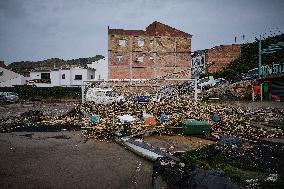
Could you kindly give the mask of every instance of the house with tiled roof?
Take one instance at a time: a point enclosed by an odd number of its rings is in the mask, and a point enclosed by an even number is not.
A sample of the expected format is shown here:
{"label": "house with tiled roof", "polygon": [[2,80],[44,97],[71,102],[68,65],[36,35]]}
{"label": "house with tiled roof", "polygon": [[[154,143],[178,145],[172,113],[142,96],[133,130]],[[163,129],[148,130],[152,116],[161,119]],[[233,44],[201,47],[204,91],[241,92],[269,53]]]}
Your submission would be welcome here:
{"label": "house with tiled roof", "polygon": [[108,26],[108,57],[109,79],[151,79],[169,76],[175,73],[179,73],[183,72],[182,78],[186,79],[190,77],[189,72],[191,61],[191,43],[192,35],[156,21],[155,21],[143,30],[112,29]]}

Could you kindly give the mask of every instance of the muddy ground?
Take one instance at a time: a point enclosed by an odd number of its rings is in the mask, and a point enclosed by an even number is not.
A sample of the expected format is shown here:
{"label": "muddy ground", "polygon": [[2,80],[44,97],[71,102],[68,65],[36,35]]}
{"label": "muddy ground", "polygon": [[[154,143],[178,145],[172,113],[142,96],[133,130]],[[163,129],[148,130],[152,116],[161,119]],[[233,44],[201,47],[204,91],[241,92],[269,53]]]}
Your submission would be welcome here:
{"label": "muddy ground", "polygon": [[[104,142],[92,140],[87,141],[81,137],[81,131],[65,131],[63,132],[34,132],[30,133],[24,132],[0,133],[0,184],[1,188],[144,188],[151,188],[152,163],[132,153],[114,142]],[[46,115],[62,115],[71,110],[77,102],[60,102],[54,103],[32,102],[23,102],[21,103],[0,105],[0,118],[18,115],[29,110],[41,110]],[[171,136],[151,136],[143,138],[145,141],[157,147],[175,151],[183,151],[195,148],[213,142],[195,137]],[[254,108],[263,107],[267,107],[284,108],[283,102],[275,103],[258,102],[252,104],[244,102],[245,103],[235,103],[236,106],[246,106]]]}
{"label": "muddy ground", "polygon": [[0,184],[1,188],[142,188],[151,188],[152,163],[145,160],[128,151],[116,143],[112,143],[89,140],[85,143],[80,136],[80,132],[32,133],[0,133]]}
{"label": "muddy ground", "polygon": [[[1,188],[135,188],[140,189],[151,188],[152,162],[146,160],[134,154],[123,147],[113,142],[98,141],[91,139],[87,141],[81,137],[81,131],[66,131],[62,132],[34,132],[30,133],[26,132],[0,133],[0,184]],[[150,137],[145,137],[145,141],[155,146],[166,149],[174,145],[174,150],[183,150],[192,149],[204,144],[213,142],[194,137],[186,137],[178,136],[174,137],[154,136]]]}

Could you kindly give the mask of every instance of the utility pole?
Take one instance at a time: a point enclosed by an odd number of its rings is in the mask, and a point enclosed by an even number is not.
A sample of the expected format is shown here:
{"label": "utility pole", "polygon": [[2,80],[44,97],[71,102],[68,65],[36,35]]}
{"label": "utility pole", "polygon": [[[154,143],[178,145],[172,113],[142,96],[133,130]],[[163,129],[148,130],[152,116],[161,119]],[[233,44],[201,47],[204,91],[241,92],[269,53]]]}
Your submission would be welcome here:
{"label": "utility pole", "polygon": [[261,56],[262,52],[261,47],[261,36],[260,34],[259,43],[259,58],[258,73],[259,79],[261,79],[261,70],[260,72],[262,61],[262,57]]}

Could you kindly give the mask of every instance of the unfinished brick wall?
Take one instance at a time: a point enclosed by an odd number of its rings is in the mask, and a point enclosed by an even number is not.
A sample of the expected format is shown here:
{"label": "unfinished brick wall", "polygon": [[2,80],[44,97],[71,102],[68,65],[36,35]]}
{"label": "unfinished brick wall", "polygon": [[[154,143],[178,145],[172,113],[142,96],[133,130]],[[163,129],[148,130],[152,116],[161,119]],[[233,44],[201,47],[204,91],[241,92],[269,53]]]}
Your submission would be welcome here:
{"label": "unfinished brick wall", "polygon": [[[109,49],[108,47],[109,57],[109,79],[150,79],[158,77],[168,76],[175,72],[188,69],[190,65],[191,59],[190,53],[191,51],[191,35],[155,21],[144,30],[134,30],[112,29],[108,29],[108,41]],[[183,78],[188,78],[189,74],[183,74]]]}
{"label": "unfinished brick wall", "polygon": [[[231,62],[239,58],[240,56],[241,50],[241,46],[238,44],[234,44],[230,45],[222,45],[214,47],[208,50],[207,51],[205,54],[205,62],[208,72],[215,72],[221,69],[224,69],[228,67]],[[212,63],[214,63],[210,66],[208,66]]]}

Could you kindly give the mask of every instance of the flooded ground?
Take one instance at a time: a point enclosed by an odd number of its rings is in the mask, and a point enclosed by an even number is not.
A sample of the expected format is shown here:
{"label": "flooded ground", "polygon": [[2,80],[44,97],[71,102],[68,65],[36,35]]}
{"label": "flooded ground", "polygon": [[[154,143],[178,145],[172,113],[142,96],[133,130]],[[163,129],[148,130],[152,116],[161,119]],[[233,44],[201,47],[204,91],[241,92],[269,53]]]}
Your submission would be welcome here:
{"label": "flooded ground", "polygon": [[145,137],[144,140],[154,146],[159,148],[164,149],[168,151],[185,151],[194,149],[207,144],[211,144],[216,143],[213,141],[204,139],[193,136],[148,136],[150,137]]}
{"label": "flooded ground", "polygon": [[38,132],[32,133],[19,132],[15,133],[0,133],[0,182],[1,188],[142,188],[151,188],[152,163],[145,160],[126,150],[116,143],[103,142],[91,140],[85,141],[81,138],[81,132]]}
{"label": "flooded ground", "polygon": [[[153,170],[153,164],[136,155],[114,142],[100,141],[92,139],[88,140],[82,138],[81,131],[64,131],[60,132],[22,132],[0,133],[0,185],[4,188],[151,188],[151,182]],[[0,105],[0,118],[19,115],[30,110],[40,110],[45,115],[54,116],[63,115],[73,109],[78,102],[68,102],[56,102],[52,103],[40,102],[26,102],[11,104]],[[207,144],[212,144],[216,142],[193,136],[168,136],[164,135],[162,136],[150,136],[144,137],[145,142],[149,143],[153,146],[170,152],[191,150]],[[270,107],[282,109],[284,108],[283,102],[268,103],[264,102],[249,103],[243,102],[236,102],[234,103],[227,103],[236,107],[247,107],[253,109]],[[283,137],[275,140],[279,141],[283,141]]]}

